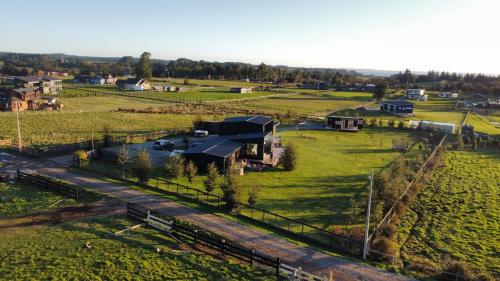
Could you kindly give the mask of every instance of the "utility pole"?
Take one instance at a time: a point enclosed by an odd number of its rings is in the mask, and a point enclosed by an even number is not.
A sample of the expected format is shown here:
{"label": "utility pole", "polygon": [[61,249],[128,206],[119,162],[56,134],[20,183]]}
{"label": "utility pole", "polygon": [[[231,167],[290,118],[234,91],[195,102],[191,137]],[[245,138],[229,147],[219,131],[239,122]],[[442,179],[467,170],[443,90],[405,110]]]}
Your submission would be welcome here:
{"label": "utility pole", "polygon": [[19,106],[19,102],[16,102],[17,109],[16,114],[17,123],[18,139],[18,144],[19,150],[22,150],[22,140],[20,126],[19,110],[20,110]]}
{"label": "utility pole", "polygon": [[368,250],[368,244],[369,226],[370,218],[371,200],[372,194],[373,180],[374,174],[372,170],[370,177],[369,176],[370,181],[368,187],[367,205],[366,216],[365,233],[363,251],[363,260],[366,260],[366,258]]}

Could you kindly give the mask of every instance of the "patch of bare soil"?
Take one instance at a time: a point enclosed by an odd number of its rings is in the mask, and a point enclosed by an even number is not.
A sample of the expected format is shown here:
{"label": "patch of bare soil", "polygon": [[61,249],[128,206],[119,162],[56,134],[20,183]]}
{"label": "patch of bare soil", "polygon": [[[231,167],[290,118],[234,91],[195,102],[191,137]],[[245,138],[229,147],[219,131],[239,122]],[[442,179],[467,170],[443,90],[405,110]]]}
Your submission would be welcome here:
{"label": "patch of bare soil", "polygon": [[9,217],[10,218],[0,219],[0,229],[19,227],[26,227],[47,224],[57,224],[62,222],[95,216],[108,215],[126,215],[126,207],[123,203],[116,201],[102,200],[97,202],[80,206],[72,206],[48,211],[44,211],[35,213]]}

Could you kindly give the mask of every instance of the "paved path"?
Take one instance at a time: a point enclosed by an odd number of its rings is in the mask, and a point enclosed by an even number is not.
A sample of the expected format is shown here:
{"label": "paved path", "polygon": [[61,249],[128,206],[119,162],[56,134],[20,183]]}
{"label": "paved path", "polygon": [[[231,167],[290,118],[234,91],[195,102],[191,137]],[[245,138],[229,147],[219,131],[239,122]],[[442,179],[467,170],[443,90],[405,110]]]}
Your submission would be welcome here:
{"label": "paved path", "polygon": [[412,278],[383,271],[376,268],[345,259],[324,254],[318,251],[298,245],[283,239],[254,229],[224,218],[199,210],[187,207],[173,201],[137,190],[108,182],[92,176],[72,172],[53,162],[40,163],[32,161],[27,161],[15,156],[4,169],[14,170],[19,168],[30,169],[36,169],[40,172],[80,185],[92,188],[102,193],[130,202],[142,204],[165,215],[173,216],[225,237],[230,240],[241,245],[278,257],[285,263],[296,266],[301,266],[306,271],[317,274],[324,274],[333,269],[335,280],[347,281],[356,280],[384,281],[389,280],[413,280]]}

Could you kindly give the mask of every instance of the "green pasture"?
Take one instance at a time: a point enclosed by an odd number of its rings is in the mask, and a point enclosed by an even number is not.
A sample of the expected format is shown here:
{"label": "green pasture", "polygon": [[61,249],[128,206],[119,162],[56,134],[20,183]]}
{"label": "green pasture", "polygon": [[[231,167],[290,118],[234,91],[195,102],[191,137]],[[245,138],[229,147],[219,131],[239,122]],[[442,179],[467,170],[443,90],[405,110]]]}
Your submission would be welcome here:
{"label": "green pasture", "polygon": [[500,267],[500,259],[498,255],[500,231],[498,223],[499,219],[498,198],[500,190],[500,153],[496,150],[480,149],[476,151],[450,151],[445,154],[444,166],[437,169],[417,197],[417,199],[401,219],[401,226],[398,240],[401,244],[401,256],[407,259],[425,259],[438,264],[447,259],[463,261],[470,264],[474,267],[499,273]]}
{"label": "green pasture", "polygon": [[[97,217],[97,218],[65,222],[54,226],[44,225],[25,227],[8,227],[16,223],[16,220],[0,221],[0,256],[2,263],[0,270],[0,280],[6,280],[190,280],[275,280],[274,273],[231,261],[223,261],[182,246],[170,237],[148,228],[141,228],[116,236],[112,234],[136,223],[121,217]],[[161,253],[156,252],[157,248],[161,249]],[[90,249],[84,245],[90,245]]]}

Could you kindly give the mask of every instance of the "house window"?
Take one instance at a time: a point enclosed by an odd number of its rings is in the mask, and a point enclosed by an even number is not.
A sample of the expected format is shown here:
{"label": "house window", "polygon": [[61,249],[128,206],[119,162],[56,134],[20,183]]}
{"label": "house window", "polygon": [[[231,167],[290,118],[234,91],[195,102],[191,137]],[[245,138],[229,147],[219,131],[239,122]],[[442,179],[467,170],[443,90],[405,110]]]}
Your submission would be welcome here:
{"label": "house window", "polygon": [[247,146],[246,154],[249,155],[253,156],[257,156],[258,152],[258,144],[252,143],[247,143],[247,144],[246,148]]}
{"label": "house window", "polygon": [[336,126],[337,125],[341,125],[341,121],[335,121]]}

